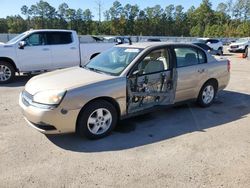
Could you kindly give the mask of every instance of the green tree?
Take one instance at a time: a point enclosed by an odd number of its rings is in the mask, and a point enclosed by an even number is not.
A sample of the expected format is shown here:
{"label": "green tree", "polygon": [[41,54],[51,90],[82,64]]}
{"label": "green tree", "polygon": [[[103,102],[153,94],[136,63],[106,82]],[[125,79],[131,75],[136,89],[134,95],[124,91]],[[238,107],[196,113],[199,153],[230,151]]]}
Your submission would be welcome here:
{"label": "green tree", "polygon": [[8,27],[8,32],[11,33],[19,33],[23,32],[27,30],[27,24],[26,24],[27,22],[19,15],[15,16],[8,16],[6,19]]}
{"label": "green tree", "polygon": [[1,18],[0,21],[0,33],[8,33],[8,25],[6,19]]}

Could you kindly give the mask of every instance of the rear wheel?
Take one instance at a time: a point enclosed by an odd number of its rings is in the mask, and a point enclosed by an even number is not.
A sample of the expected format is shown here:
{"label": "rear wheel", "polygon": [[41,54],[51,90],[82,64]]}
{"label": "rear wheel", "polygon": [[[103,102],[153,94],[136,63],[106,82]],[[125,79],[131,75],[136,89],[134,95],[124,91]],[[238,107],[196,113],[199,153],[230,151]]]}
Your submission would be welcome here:
{"label": "rear wheel", "polygon": [[90,139],[96,139],[104,137],[111,133],[111,132],[114,128],[116,126],[117,120],[117,112],[114,106],[110,103],[104,100],[97,100],[87,105],[81,113],[80,113],[77,124],[77,133],[81,136],[86,137]]}
{"label": "rear wheel", "polygon": [[14,68],[10,63],[6,62],[0,61],[0,84],[6,84],[11,82],[11,80],[12,82],[15,76],[15,70]]}
{"label": "rear wheel", "polygon": [[207,82],[201,89],[197,100],[198,104],[202,107],[206,107],[210,106],[213,102],[216,94],[216,90],[217,90],[214,83],[212,82]]}

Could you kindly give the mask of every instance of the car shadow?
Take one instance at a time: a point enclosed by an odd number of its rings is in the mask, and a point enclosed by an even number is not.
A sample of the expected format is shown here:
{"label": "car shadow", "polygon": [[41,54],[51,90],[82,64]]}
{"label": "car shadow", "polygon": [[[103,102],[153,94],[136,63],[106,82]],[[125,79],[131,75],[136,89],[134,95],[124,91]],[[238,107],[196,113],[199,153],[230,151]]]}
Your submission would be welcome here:
{"label": "car shadow", "polygon": [[33,76],[28,75],[30,76],[24,75],[26,76],[16,76],[12,83],[6,84],[1,84],[0,87],[20,87],[25,85]]}
{"label": "car shadow", "polygon": [[200,108],[194,103],[187,104],[170,108],[166,108],[143,115],[121,121],[111,135],[99,140],[89,140],[79,137],[74,134],[58,135],[47,135],[47,138],[54,144],[63,149],[78,152],[93,152],[116,151],[133,148],[158,142],[182,135],[198,131],[205,134],[207,129],[218,126],[227,126],[227,123],[241,119],[250,113],[250,95],[231,91],[221,91],[213,104],[210,108]]}

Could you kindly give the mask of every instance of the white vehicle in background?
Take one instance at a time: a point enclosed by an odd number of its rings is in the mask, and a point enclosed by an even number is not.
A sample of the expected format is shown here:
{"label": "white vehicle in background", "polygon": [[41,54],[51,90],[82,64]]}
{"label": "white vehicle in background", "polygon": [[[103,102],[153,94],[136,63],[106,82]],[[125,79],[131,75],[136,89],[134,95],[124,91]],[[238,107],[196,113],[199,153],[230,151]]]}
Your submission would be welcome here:
{"label": "white vehicle in background", "polygon": [[97,55],[101,52],[115,45],[115,43],[80,43],[76,31],[70,30],[31,30],[21,34],[4,44],[5,43],[0,44],[0,83],[7,83],[12,82],[14,78],[16,73],[32,73],[48,71],[70,67],[82,65],[86,64],[90,59]]}
{"label": "white vehicle in background", "polygon": [[207,44],[209,47],[213,49],[218,51],[218,54],[216,55],[223,55],[223,44],[220,40],[216,39],[206,38],[198,38],[197,41],[203,43]]}
{"label": "white vehicle in background", "polygon": [[229,52],[233,53],[237,53],[237,52],[241,53],[245,53],[245,57],[247,57],[248,53],[248,48],[250,45],[250,38],[241,38],[239,39],[235,42],[230,44],[228,50]]}

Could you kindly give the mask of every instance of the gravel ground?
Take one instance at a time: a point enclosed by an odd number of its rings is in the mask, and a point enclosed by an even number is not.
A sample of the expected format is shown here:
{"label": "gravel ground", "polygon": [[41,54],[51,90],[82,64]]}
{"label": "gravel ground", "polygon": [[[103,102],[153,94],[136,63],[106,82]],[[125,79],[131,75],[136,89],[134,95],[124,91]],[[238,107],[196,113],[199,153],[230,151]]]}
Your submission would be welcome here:
{"label": "gravel ground", "polygon": [[16,83],[0,87],[0,187],[135,187],[238,187],[250,187],[250,83],[250,60],[239,59],[236,55],[226,54],[232,63],[231,81],[226,90],[220,93],[213,106],[206,109],[199,108],[193,103],[162,110],[134,118],[122,121],[111,136],[95,141],[91,141],[77,137],[73,134],[53,136],[46,136],[29,127],[22,117],[18,102],[18,97],[29,77],[20,77]]}

